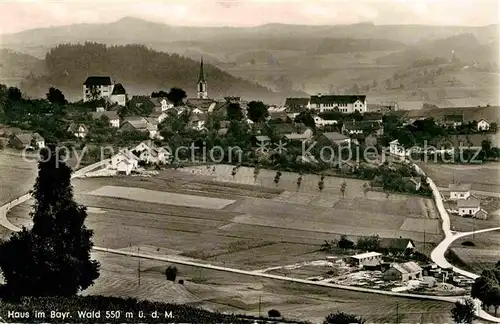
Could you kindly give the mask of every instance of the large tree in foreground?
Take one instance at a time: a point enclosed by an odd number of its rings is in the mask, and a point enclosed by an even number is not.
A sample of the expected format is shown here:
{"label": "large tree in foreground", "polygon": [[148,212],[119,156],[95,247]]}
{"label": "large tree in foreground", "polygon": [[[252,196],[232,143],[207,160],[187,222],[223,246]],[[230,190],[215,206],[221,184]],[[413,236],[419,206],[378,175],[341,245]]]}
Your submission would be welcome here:
{"label": "large tree in foreground", "polygon": [[21,232],[13,234],[11,238],[0,246],[0,267],[4,275],[6,284],[4,292],[13,297],[28,296],[71,296],[90,286],[99,275],[99,262],[90,259],[90,254],[93,244],[91,240],[93,234],[92,230],[87,229],[84,223],[87,213],[85,207],[76,203],[73,196],[73,190],[71,184],[71,168],[58,159],[54,148],[42,152],[41,162],[39,162],[39,172],[33,189],[31,193],[35,201],[31,215],[33,219],[33,225],[32,229],[23,228]]}

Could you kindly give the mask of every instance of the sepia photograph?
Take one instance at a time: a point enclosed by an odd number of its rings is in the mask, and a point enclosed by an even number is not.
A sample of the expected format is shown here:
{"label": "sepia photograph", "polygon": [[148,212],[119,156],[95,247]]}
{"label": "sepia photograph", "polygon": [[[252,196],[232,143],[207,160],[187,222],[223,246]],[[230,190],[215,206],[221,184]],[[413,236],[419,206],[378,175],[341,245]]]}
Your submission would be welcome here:
{"label": "sepia photograph", "polygon": [[500,324],[500,50],[500,1],[493,0],[0,0],[0,323],[147,323],[442,324]]}

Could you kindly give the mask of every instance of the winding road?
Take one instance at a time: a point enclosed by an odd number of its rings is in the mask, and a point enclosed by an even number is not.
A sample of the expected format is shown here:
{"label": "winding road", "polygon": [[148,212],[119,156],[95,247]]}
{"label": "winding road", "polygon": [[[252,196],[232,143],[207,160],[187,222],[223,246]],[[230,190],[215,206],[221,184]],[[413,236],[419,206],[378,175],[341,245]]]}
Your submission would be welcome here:
{"label": "winding road", "polygon": [[[97,247],[93,247],[93,251],[102,252],[154,260],[215,270],[257,277],[273,279],[304,284],[369,293],[374,293],[391,296],[451,302],[463,299],[463,297],[452,297],[399,293],[358,287],[346,286],[323,282],[318,282],[263,273],[194,262],[172,257],[166,257],[113,249]],[[432,251],[431,256],[432,261],[441,267],[446,268],[452,267],[455,272],[469,278],[476,279],[478,275],[452,266],[445,258],[445,253],[449,247],[456,239],[473,234],[473,232],[469,232],[457,233],[450,230],[450,218],[444,207],[441,195],[438,188],[430,178],[427,178],[429,184],[432,189],[437,207],[442,221],[442,228],[446,238]],[[3,226],[13,231],[20,231],[21,229],[10,222],[7,218],[7,214],[10,209],[30,199],[30,195],[26,194],[0,207],[0,226]],[[476,316],[484,320],[496,323],[500,323],[500,319],[490,315],[481,309],[480,302],[476,300]],[[83,176],[88,172],[108,163],[109,160],[104,160],[76,171],[72,176],[72,178]],[[492,228],[475,231],[476,234],[496,230],[500,230],[500,227]],[[425,175],[422,170],[415,165],[415,167],[420,173]]]}

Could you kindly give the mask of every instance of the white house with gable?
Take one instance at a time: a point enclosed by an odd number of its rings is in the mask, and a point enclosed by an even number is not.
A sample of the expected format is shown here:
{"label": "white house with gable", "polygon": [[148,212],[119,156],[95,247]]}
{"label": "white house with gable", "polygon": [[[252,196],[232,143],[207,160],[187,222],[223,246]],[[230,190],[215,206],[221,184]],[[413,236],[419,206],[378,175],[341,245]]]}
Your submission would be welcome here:
{"label": "white house with gable", "polygon": [[451,200],[465,200],[470,198],[471,194],[471,185],[469,184],[449,184],[448,189],[449,189],[450,197]]}
{"label": "white house with gable", "polygon": [[477,130],[480,131],[486,131],[490,129],[490,124],[487,120],[483,119],[482,119],[478,121],[477,126]]}

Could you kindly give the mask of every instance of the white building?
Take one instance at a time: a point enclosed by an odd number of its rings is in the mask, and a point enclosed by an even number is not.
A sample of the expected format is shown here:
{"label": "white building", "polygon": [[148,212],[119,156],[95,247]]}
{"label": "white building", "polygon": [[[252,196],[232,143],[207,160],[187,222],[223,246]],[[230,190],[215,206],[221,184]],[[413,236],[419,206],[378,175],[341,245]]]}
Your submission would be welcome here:
{"label": "white building", "polygon": [[113,89],[113,84],[109,76],[91,76],[86,79],[83,85],[83,101],[86,102],[95,99],[100,99],[102,98],[107,100],[111,97]]}
{"label": "white building", "polygon": [[356,265],[360,267],[365,266],[376,266],[381,264],[382,262],[382,254],[377,252],[365,252],[367,253],[363,253],[355,255],[349,257],[349,262]]}
{"label": "white building", "polygon": [[487,120],[483,119],[481,119],[477,124],[477,130],[480,131],[488,131],[490,128],[490,124]]}
{"label": "white building", "polygon": [[394,140],[389,143],[389,152],[394,155],[403,156],[407,155],[406,151],[405,153],[405,148],[401,145],[400,145],[398,140]]}
{"label": "white building", "polygon": [[115,111],[107,111],[101,110],[100,109],[95,112],[92,112],[92,118],[94,119],[98,119],[102,117],[102,116],[106,116],[108,119],[111,127],[119,128],[120,126],[120,118],[117,112]]}
{"label": "white building", "polygon": [[471,195],[471,185],[469,184],[449,184],[448,188],[450,193],[450,199],[453,200],[464,200],[468,199]]}
{"label": "white building", "polygon": [[314,116],[315,125],[320,128],[324,127],[326,125],[334,125],[338,124],[338,121],[336,120],[326,120],[318,116]]}
{"label": "white building", "polygon": [[365,95],[323,95],[319,94],[312,97],[311,95],[307,108],[317,110],[320,112],[332,111],[337,110],[344,113],[352,113],[356,111],[363,113],[367,111],[367,103]]}
{"label": "white building", "polygon": [[126,104],[127,97],[125,89],[121,83],[118,83],[113,85],[111,95],[109,100],[112,104],[116,104],[124,107]]}
{"label": "white building", "polygon": [[133,164],[131,161],[124,159],[126,160],[121,160],[116,164],[116,168],[115,168],[118,172],[119,173],[123,173],[127,175],[131,175],[130,174],[133,170],[134,169]]}
{"label": "white building", "polygon": [[76,138],[80,138],[82,139],[86,137],[88,135],[89,131],[87,127],[83,124],[79,124],[71,123],[67,130],[69,133],[73,134]]}
{"label": "white building", "polygon": [[150,100],[154,105],[153,111],[158,111],[165,112],[170,109],[173,108],[174,108],[174,104],[166,98],[150,98]]}
{"label": "white building", "polygon": [[[130,150],[126,149],[125,149],[123,150],[122,150],[117,154],[111,157],[110,163],[109,167],[112,169],[120,171],[120,169],[125,172],[129,167],[131,171],[132,170],[136,169],[138,166],[139,161],[138,157],[133,154]],[[121,162],[126,161],[126,164]]]}
{"label": "white building", "polygon": [[458,214],[461,216],[473,216],[481,210],[480,203],[479,199],[473,198],[469,198],[471,199],[463,200],[458,200],[457,203]]}

